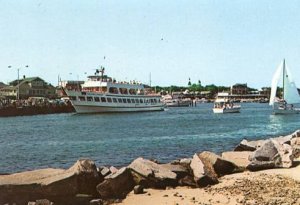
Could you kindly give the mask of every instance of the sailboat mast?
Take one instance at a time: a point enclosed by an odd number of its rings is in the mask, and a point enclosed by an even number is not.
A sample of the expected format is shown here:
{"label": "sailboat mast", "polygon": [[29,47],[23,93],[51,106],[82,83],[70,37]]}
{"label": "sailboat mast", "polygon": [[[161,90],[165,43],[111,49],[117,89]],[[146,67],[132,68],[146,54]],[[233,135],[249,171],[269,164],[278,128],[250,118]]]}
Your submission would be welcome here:
{"label": "sailboat mast", "polygon": [[283,61],[283,93],[282,91],[283,95],[283,97],[282,95],[284,101],[284,86],[285,72],[285,58]]}

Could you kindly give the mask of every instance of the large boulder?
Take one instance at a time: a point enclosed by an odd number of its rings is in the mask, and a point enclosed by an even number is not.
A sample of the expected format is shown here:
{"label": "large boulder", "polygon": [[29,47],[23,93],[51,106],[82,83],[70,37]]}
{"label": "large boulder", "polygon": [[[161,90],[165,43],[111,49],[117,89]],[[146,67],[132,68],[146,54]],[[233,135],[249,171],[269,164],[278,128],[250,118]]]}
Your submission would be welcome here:
{"label": "large boulder", "polygon": [[159,165],[160,167],[165,169],[170,170],[170,171],[175,173],[177,178],[178,179],[182,178],[189,174],[189,170],[188,170],[187,166],[184,166],[180,164],[174,164],[169,163],[165,164],[161,164]]}
{"label": "large boulder", "polygon": [[184,162],[179,162],[178,164],[170,163],[165,164],[161,164],[162,167],[167,169],[175,173],[176,173],[177,177],[178,185],[181,186],[185,186],[196,187],[195,180],[194,182],[193,176],[190,171],[190,167],[188,161],[184,160],[182,161]]}
{"label": "large boulder", "polygon": [[[254,151],[261,147],[267,140],[260,140],[248,141],[245,139],[244,139],[240,142],[239,146],[238,144],[234,150],[235,151]],[[300,138],[300,130],[297,130],[291,134],[284,136],[282,136],[271,138],[281,144],[287,144],[292,145],[295,138]]]}
{"label": "large boulder", "polygon": [[293,155],[294,159],[298,159],[299,161],[300,153],[300,145],[295,145],[293,146],[292,147],[293,151]]}
{"label": "large boulder", "polygon": [[[178,181],[178,185],[181,186],[185,186],[192,187],[196,188],[195,187],[199,186],[196,182],[194,177],[192,175],[188,175],[184,177],[179,179]],[[199,184],[201,184],[200,182]]]}
{"label": "large boulder", "polygon": [[235,147],[234,151],[254,151],[262,145],[265,141],[265,140],[249,141],[248,141],[245,139],[244,139]]}
{"label": "large boulder", "polygon": [[253,161],[245,168],[251,171],[256,171],[268,169],[273,169],[275,166],[275,162],[273,161]]}
{"label": "large boulder", "polygon": [[175,186],[177,183],[177,175],[174,171],[175,167],[178,172],[181,168],[170,165],[164,165],[158,164],[152,161],[141,158],[138,158],[132,162],[128,167],[132,172],[134,179],[135,183],[138,184],[142,185],[145,187],[161,188],[165,188],[167,186]]}
{"label": "large boulder", "polygon": [[205,166],[198,154],[194,154],[194,155],[191,162],[190,167],[193,173],[194,179],[195,182],[198,187],[204,187],[211,184],[215,184],[218,183],[218,177],[213,168],[209,163]]}
{"label": "large boulder", "polygon": [[249,158],[251,162],[248,166],[247,168],[254,171],[264,169],[268,169],[277,167],[278,168],[288,168],[292,166],[293,162],[294,155],[293,154],[293,150],[291,146],[287,144],[280,144],[277,140],[271,139],[265,142],[261,147],[254,152],[253,153]]}
{"label": "large boulder", "polygon": [[277,141],[281,144],[287,144],[291,145],[293,144],[293,140],[298,139],[300,138],[300,130],[297,130],[291,134],[284,136],[280,136],[275,138],[271,138]]}
{"label": "large boulder", "polygon": [[213,171],[217,174],[218,177],[220,177],[224,175],[231,174],[239,170],[238,166],[232,162],[224,159],[216,154],[211,152],[206,151],[204,152],[203,152],[198,155],[205,167],[212,167]]}
{"label": "large boulder", "polygon": [[43,198],[47,198],[55,203],[74,204],[72,200],[76,194],[97,195],[96,189],[96,185],[102,180],[99,176],[94,162],[87,159],[83,159],[77,161],[72,167],[66,170],[62,169],[44,169],[0,176],[0,204],[11,203],[23,204],[29,201],[34,201]]}
{"label": "large boulder", "polygon": [[184,158],[179,160],[179,164],[181,164],[183,166],[189,166],[191,162],[192,158]]}
{"label": "large boulder", "polygon": [[192,158],[184,158],[182,159],[178,159],[171,162],[171,164],[180,165],[181,165],[188,168],[192,160]]}
{"label": "large boulder", "polygon": [[134,183],[133,178],[129,169],[125,167],[124,167],[113,173],[105,177],[105,180],[97,186],[97,190],[101,197],[101,198],[106,199],[112,199],[125,198],[128,193],[133,189],[134,185]]}
{"label": "large boulder", "polygon": [[279,154],[281,159],[279,165],[278,163],[278,167],[287,168],[289,168],[293,166],[293,162],[295,157],[294,149],[288,144],[282,144],[282,145],[278,147]]}
{"label": "large boulder", "polygon": [[293,133],[292,134],[293,138],[300,138],[300,130],[297,130]]}
{"label": "large boulder", "polygon": [[277,138],[272,138],[272,139],[277,141],[278,143],[283,144],[287,144],[291,145],[291,141],[294,137],[296,135],[291,134],[290,135],[275,137]]}
{"label": "large boulder", "polygon": [[265,144],[253,153],[253,154],[250,159],[251,159],[251,161],[255,160],[260,161],[268,161],[277,160],[279,155],[278,156],[278,151],[277,146],[279,143],[274,140],[267,140]]}
{"label": "large boulder", "polygon": [[76,176],[77,184],[77,188],[76,193],[93,195],[93,196],[97,195],[96,186],[99,182],[103,181],[103,177],[100,176],[97,170],[97,168],[95,164],[92,160],[86,159],[83,159],[79,160],[68,170],[67,171],[74,174]]}
{"label": "large boulder", "polygon": [[246,169],[246,168],[250,163],[249,157],[251,156],[253,152],[249,151],[231,151],[227,152],[223,152],[222,154],[222,158],[224,159],[232,162],[242,169]]}
{"label": "large boulder", "polygon": [[294,158],[299,158],[300,156],[300,130],[297,131],[292,134],[294,136],[291,140],[290,144],[293,150],[293,154]]}
{"label": "large boulder", "polygon": [[289,145],[293,146],[291,147],[299,145],[300,147],[300,136],[299,138],[295,138],[291,139],[291,144]]}

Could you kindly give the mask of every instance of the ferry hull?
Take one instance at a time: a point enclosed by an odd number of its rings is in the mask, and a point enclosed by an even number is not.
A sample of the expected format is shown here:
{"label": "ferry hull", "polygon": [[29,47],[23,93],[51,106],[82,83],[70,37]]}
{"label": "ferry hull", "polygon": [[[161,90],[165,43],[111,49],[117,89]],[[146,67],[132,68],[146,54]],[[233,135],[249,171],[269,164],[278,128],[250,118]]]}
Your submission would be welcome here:
{"label": "ferry hull", "polygon": [[83,113],[81,114],[88,113],[104,113],[123,112],[137,112],[156,111],[163,111],[165,107],[161,106],[157,106],[141,107],[120,107],[100,106],[82,105],[73,105],[77,113]]}

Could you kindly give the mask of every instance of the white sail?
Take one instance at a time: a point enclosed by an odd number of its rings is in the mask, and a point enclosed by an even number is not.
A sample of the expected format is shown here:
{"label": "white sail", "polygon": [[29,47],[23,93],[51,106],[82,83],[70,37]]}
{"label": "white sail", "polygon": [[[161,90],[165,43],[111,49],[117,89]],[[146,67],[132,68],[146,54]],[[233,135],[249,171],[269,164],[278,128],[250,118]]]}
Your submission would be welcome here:
{"label": "white sail", "polygon": [[271,89],[271,93],[270,98],[269,105],[273,105],[275,100],[278,84],[283,72],[283,65],[284,63],[282,62],[277,69],[272,79]]}
{"label": "white sail", "polygon": [[284,77],[284,100],[289,104],[295,104],[300,103],[300,98],[295,82],[294,82],[290,71],[287,66],[284,65],[284,70],[285,68],[283,79]]}

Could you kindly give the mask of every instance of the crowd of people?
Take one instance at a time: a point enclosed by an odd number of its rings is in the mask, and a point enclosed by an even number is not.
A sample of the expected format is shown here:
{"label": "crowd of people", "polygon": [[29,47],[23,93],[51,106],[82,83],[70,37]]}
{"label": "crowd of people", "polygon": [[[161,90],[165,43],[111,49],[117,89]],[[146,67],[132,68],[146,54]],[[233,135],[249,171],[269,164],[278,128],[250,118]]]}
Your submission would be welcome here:
{"label": "crowd of people", "polygon": [[26,107],[32,107],[36,106],[43,107],[49,107],[64,106],[69,104],[70,103],[69,100],[53,99],[49,99],[41,97],[29,97],[28,99],[24,99],[16,100],[6,98],[0,99],[0,109],[4,109],[8,107],[19,107],[17,108]]}

